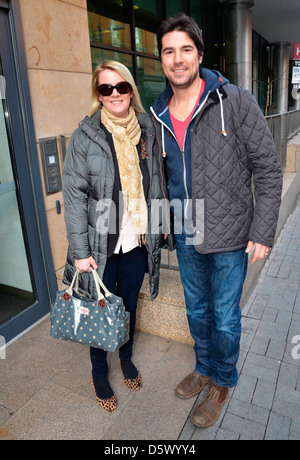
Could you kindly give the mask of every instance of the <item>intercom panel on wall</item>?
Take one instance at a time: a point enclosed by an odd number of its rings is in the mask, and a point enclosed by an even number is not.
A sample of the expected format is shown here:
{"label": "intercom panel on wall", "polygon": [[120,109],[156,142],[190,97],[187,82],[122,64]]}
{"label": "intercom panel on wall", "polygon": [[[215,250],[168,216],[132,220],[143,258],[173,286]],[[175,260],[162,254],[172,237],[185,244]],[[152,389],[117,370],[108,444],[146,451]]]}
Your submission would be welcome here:
{"label": "intercom panel on wall", "polygon": [[62,190],[62,184],[61,177],[57,144],[57,140],[56,137],[50,137],[48,138],[39,139],[40,146],[42,158],[44,176],[46,192],[47,196],[49,194],[58,192]]}

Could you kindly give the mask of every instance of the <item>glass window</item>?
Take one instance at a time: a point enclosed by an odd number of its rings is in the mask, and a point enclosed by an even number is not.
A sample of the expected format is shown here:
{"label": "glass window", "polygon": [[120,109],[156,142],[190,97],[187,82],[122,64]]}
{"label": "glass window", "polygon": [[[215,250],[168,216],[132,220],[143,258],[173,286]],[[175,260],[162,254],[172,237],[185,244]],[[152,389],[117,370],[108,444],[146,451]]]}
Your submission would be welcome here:
{"label": "glass window", "polygon": [[252,77],[253,81],[252,86],[252,91],[258,102],[263,112],[265,112],[268,101],[268,63],[269,59],[268,52],[268,44],[265,39],[258,34],[253,30],[253,44],[252,57],[253,61],[252,72]]}
{"label": "glass window", "polygon": [[166,80],[163,74],[158,57],[157,32],[162,20],[167,16],[173,16],[179,13],[184,12],[191,15],[203,30],[205,47],[204,60],[204,66],[218,69],[222,71],[224,66],[224,46],[222,16],[220,12],[220,3],[216,0],[106,0],[87,0],[89,19],[92,61],[93,69],[102,61],[108,58],[120,61],[128,67],[138,84],[143,104],[147,112],[155,99],[166,88]]}
{"label": "glass window", "polygon": [[222,65],[223,45],[224,39],[222,33],[223,28],[222,27],[223,16],[221,15],[218,7],[217,2],[212,2],[206,12],[207,15],[206,19],[206,23],[207,31],[205,31],[205,40],[206,38],[205,48],[208,52],[209,58],[208,60],[210,68],[218,70],[222,70]]}
{"label": "glass window", "polygon": [[87,4],[88,6],[88,15],[90,35],[90,41],[93,43],[98,43],[102,45],[111,46],[120,48],[131,49],[130,18],[128,8],[124,8],[126,3],[120,0],[100,1],[92,0],[88,0]]}
{"label": "glass window", "polygon": [[168,16],[172,17],[181,12],[183,12],[182,4],[182,0],[167,0],[167,16]]}
{"label": "glass window", "polygon": [[154,102],[156,98],[166,87],[166,80],[163,73],[160,62],[159,60],[152,59],[139,56],[137,57],[138,79],[138,87],[142,102],[146,112],[150,113],[149,112],[150,107]]}
{"label": "glass window", "polygon": [[133,59],[132,55],[115,51],[93,47],[91,48],[92,64],[92,70],[94,71],[97,66],[102,62],[107,59],[111,59],[122,63],[127,67],[128,67],[132,74],[133,75],[134,75],[133,66]]}
{"label": "glass window", "polygon": [[[14,176],[12,157],[13,145],[11,137],[11,130],[9,124],[11,120],[7,103],[5,99],[5,91],[1,91],[0,94],[0,258],[1,262],[0,271],[0,326],[13,317],[30,306],[35,298],[31,281],[29,265],[23,232],[23,225],[17,197],[17,188]],[[4,89],[5,81],[2,75],[1,62],[0,63],[0,77],[1,83]]]}
{"label": "glass window", "polygon": [[149,2],[148,0],[138,0],[134,2],[134,11],[135,31],[136,51],[153,55],[158,56],[158,50],[157,46],[156,33],[163,17],[162,6],[163,8],[163,2],[157,0]]}
{"label": "glass window", "polygon": [[191,15],[195,20],[200,27],[201,29],[203,26],[203,15],[204,17],[203,10],[203,0],[191,0],[190,3]]}
{"label": "glass window", "polygon": [[151,54],[157,56],[158,56],[157,36],[151,32],[139,28],[135,28],[136,50],[137,52]]}
{"label": "glass window", "polygon": [[224,72],[225,63],[224,58],[225,51],[224,46],[225,40],[223,36],[223,23],[222,6],[217,0],[211,0],[207,2],[203,0],[190,0],[190,6],[191,16],[194,18],[202,31],[204,44],[204,51],[203,66],[209,68],[215,69]]}

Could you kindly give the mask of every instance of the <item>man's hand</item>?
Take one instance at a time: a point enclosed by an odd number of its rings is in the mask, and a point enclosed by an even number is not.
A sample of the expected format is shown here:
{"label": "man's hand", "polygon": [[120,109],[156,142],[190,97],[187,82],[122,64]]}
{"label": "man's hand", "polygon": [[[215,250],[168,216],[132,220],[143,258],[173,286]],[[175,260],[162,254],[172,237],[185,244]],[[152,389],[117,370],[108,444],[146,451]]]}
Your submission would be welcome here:
{"label": "man's hand", "polygon": [[97,266],[98,267],[93,257],[91,255],[89,258],[76,260],[75,258],[75,264],[76,270],[80,273],[86,272],[90,272],[91,271],[91,267],[96,270],[97,270]]}
{"label": "man's hand", "polygon": [[263,245],[258,243],[254,243],[253,241],[249,241],[245,252],[249,254],[252,251],[253,247],[254,246],[255,246],[254,255],[251,261],[251,264],[253,264],[257,261],[263,259],[269,253],[270,249],[269,247]]}

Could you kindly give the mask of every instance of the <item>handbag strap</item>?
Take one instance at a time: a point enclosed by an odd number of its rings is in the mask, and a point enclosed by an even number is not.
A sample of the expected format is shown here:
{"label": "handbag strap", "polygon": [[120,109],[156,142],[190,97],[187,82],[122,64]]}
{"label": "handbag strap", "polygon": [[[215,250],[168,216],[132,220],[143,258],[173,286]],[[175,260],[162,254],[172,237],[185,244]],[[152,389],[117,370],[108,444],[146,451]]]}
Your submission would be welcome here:
{"label": "handbag strap", "polygon": [[97,285],[99,289],[99,285],[101,286],[105,293],[105,297],[112,295],[111,293],[106,287],[100,277],[97,271],[91,268],[91,270],[93,274],[96,286],[97,289]]}
{"label": "handbag strap", "polygon": [[[75,291],[78,292],[78,278],[79,274],[77,270],[76,270],[72,280],[71,284],[67,290],[66,291],[71,297],[73,293],[73,287]],[[75,289],[74,287],[75,284]]]}
{"label": "handbag strap", "polygon": [[[101,300],[110,295],[112,295],[108,289],[107,289],[96,270],[95,270],[91,268],[91,269],[95,283],[98,299],[98,301]],[[66,291],[71,297],[73,293],[73,288],[78,294],[79,292],[79,272],[76,270],[74,275],[70,286],[69,287]],[[100,286],[104,290],[105,294],[105,296],[101,293]]]}

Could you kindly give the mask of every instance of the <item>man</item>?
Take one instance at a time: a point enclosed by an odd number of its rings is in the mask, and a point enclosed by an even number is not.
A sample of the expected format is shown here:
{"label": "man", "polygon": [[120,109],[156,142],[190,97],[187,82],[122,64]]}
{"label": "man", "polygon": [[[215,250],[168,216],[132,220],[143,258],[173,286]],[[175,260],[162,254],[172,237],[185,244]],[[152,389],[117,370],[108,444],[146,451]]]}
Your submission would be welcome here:
{"label": "man", "polygon": [[[264,258],[268,253],[274,241],[281,198],[282,176],[278,155],[270,132],[261,110],[250,92],[233,85],[218,72],[199,67],[202,62],[204,48],[200,29],[192,18],[182,14],[172,18],[167,18],[161,25],[158,32],[158,45],[163,70],[170,84],[157,99],[151,109],[162,150],[160,164],[163,190],[173,210],[175,241],[181,279],[183,285],[190,331],[195,343],[196,369],[184,379],[174,391],[179,398],[189,398],[197,394],[209,383],[206,399],[191,413],[191,420],[196,426],[205,427],[212,425],[218,418],[226,401],[229,389],[236,385],[238,378],[237,365],[241,332],[241,313],[239,305],[247,269],[248,254],[255,248],[251,264]],[[255,200],[253,199],[252,176],[254,180]]]}

